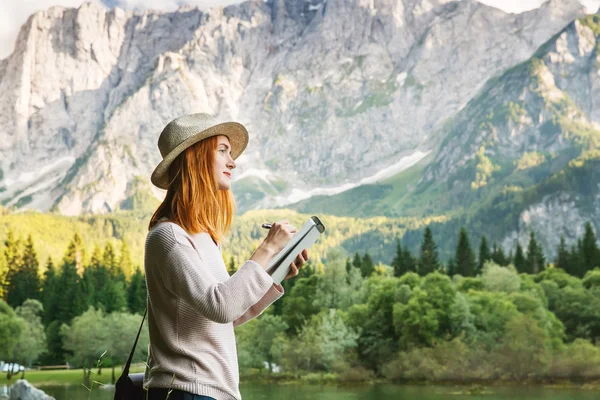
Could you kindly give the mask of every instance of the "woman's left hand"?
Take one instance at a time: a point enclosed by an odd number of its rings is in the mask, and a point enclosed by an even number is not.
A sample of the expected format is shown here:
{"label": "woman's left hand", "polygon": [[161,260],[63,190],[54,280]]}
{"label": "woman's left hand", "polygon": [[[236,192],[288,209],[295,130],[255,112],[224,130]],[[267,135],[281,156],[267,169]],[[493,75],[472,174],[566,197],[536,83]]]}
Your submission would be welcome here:
{"label": "woman's left hand", "polygon": [[285,280],[289,279],[298,275],[299,271],[306,262],[308,259],[308,253],[306,249],[304,249],[296,258],[290,265],[290,270],[286,277],[283,279]]}

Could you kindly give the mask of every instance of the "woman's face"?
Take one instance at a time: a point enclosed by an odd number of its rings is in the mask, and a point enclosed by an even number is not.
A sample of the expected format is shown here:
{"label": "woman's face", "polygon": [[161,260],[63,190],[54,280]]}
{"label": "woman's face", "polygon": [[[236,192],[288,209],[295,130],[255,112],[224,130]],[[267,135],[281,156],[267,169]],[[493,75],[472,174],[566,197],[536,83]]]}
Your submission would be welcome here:
{"label": "woman's face", "polygon": [[236,167],[235,162],[231,156],[231,148],[229,140],[226,136],[220,135],[217,138],[217,147],[215,151],[214,163],[213,168],[215,172],[219,190],[229,190],[231,187],[231,170]]}

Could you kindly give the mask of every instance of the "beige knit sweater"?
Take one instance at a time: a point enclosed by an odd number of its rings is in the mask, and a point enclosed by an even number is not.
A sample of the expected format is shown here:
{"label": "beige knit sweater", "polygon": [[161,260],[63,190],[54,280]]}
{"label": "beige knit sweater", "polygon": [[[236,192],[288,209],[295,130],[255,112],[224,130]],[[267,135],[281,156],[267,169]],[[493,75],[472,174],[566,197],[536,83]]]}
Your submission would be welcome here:
{"label": "beige knit sweater", "polygon": [[261,314],[268,306],[283,295],[283,287],[275,283],[259,264],[248,260],[230,278],[220,251],[208,233],[189,234],[177,224],[170,222],[158,222],[147,235],[145,246],[145,268],[148,296],[148,322],[150,341],[149,367],[144,380],[144,387],[174,388],[201,395],[210,396],[218,400],[241,399],[239,388],[239,376],[234,328]]}

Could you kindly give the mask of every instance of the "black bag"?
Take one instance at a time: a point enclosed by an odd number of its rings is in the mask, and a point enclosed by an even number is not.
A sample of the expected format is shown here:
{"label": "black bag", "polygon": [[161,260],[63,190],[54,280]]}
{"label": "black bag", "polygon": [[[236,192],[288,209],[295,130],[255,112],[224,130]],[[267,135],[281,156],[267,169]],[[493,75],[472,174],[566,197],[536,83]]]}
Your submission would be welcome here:
{"label": "black bag", "polygon": [[144,400],[146,396],[143,386],[144,373],[129,374],[129,370],[137,343],[139,338],[147,311],[146,309],[134,343],[128,359],[124,367],[121,375],[115,385],[115,391],[114,400]]}

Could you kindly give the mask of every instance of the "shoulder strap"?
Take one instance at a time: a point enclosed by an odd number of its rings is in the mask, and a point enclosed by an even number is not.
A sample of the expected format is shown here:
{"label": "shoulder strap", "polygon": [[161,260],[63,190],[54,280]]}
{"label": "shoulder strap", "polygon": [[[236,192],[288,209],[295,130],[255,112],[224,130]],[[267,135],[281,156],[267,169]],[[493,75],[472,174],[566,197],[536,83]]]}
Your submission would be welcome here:
{"label": "shoulder strap", "polygon": [[122,376],[126,376],[129,374],[129,370],[135,350],[142,328],[147,312],[147,308],[144,313],[142,321],[135,340],[128,359],[124,367],[122,374]]}

